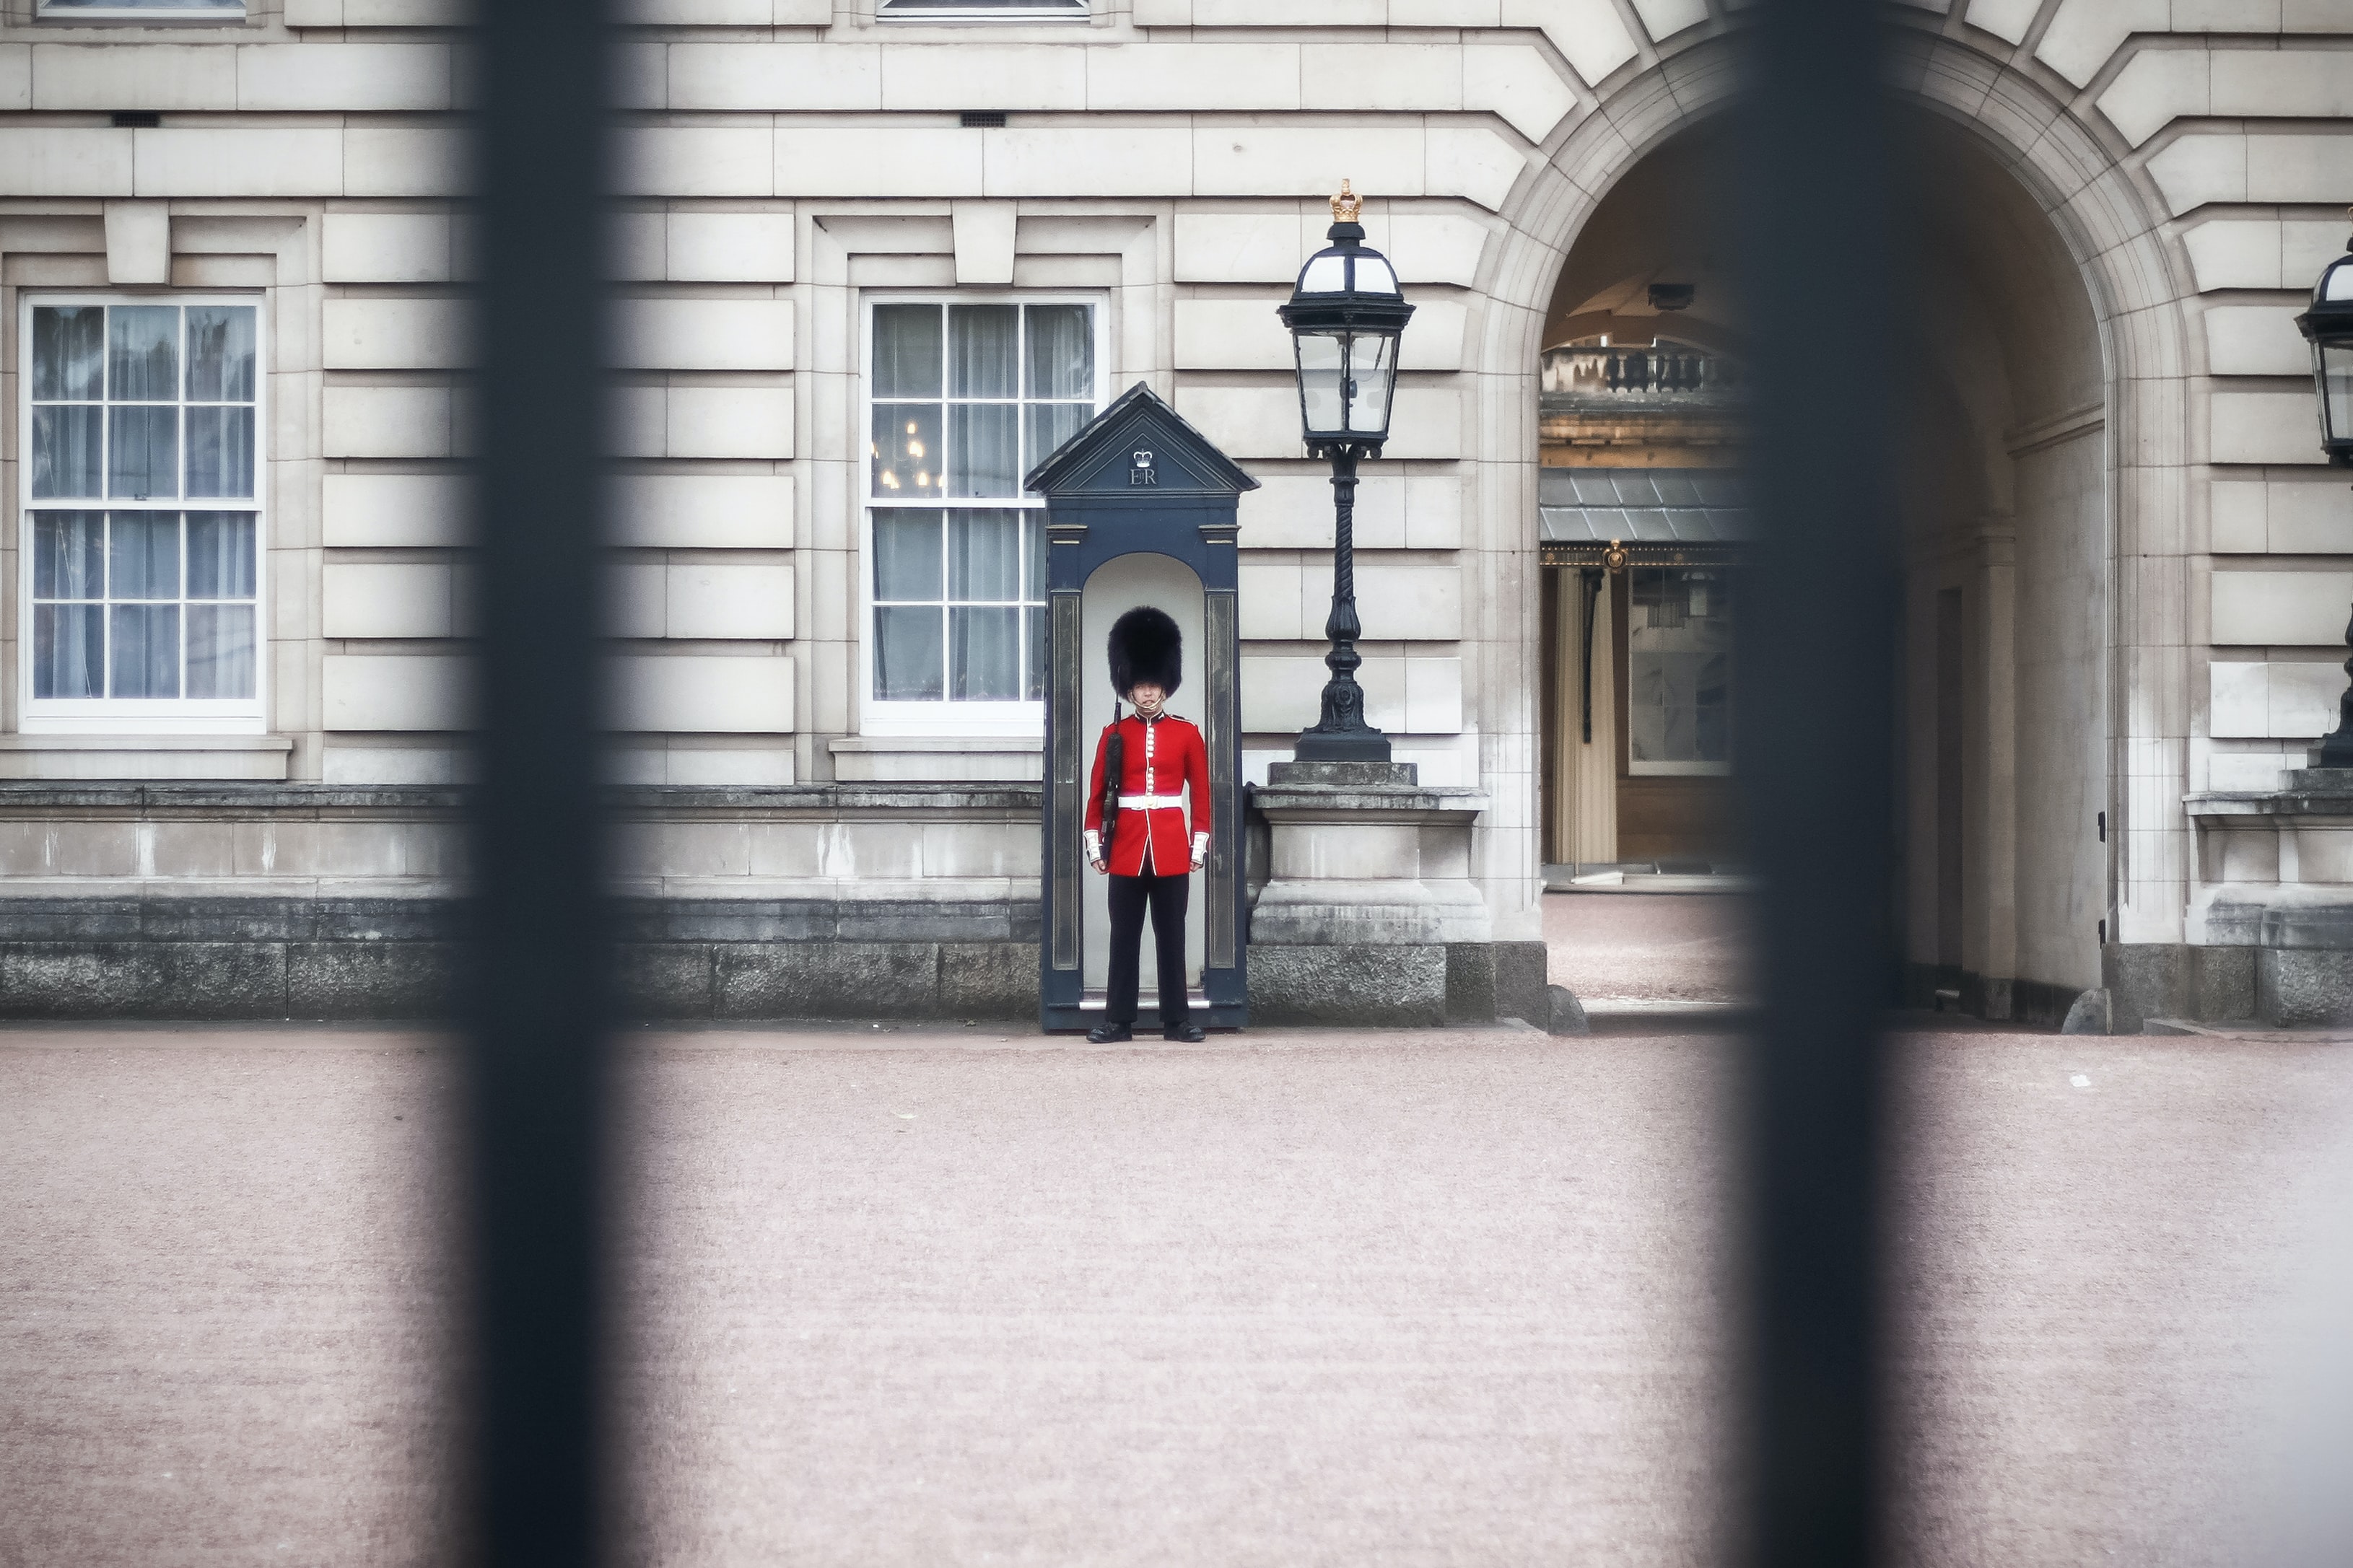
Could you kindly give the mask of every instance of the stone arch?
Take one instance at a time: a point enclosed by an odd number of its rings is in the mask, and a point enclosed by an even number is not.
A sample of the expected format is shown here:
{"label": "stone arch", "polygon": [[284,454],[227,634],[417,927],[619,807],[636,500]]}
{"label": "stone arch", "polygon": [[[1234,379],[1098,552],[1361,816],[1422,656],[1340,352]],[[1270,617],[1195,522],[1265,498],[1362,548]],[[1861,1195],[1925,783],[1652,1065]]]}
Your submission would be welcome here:
{"label": "stone arch", "polygon": [[[2185,469],[2158,454],[2179,451],[2186,425],[2188,268],[2161,226],[2162,205],[2116,143],[2031,76],[1958,40],[1904,28],[1896,44],[1895,86],[1907,103],[1961,129],[2029,195],[2059,238],[2090,299],[2100,354],[2108,612],[2104,669],[2107,825],[2105,911],[2109,942],[2179,942],[2186,900],[2187,825],[2179,803],[2189,725],[2189,651],[2183,645],[2189,485]],[[1535,431],[1535,375],[1551,289],[1579,234],[1613,185],[1672,136],[1730,106],[1736,31],[1727,29],[1682,50],[1605,92],[1591,110],[1556,133],[1512,193],[1480,270],[1484,306],[1472,342],[1478,429],[1471,510],[1489,615],[1476,655],[1482,773],[1501,809],[1482,840],[1482,870],[1502,933],[1511,912],[1535,908],[1536,699],[1521,675],[1538,636]]]}

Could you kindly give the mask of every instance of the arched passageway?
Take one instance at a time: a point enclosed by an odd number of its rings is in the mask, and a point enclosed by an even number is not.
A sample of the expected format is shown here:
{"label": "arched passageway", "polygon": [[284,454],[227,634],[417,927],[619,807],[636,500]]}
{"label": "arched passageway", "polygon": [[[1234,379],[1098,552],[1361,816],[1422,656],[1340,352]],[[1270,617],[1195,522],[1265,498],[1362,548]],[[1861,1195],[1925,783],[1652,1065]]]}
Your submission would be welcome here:
{"label": "arched passageway", "polygon": [[[1906,994],[1917,1005],[1946,997],[1990,1017],[2050,1017],[2100,978],[2100,946],[2110,900],[2108,859],[2111,546],[2106,375],[2098,316],[2081,270],[2035,198],[1970,129],[1926,112],[1907,112],[1918,174],[1917,245],[1905,276],[1899,451],[1904,617],[1901,699],[1898,914]],[[1544,854],[1556,885],[1568,866],[1721,870],[1738,864],[1729,714],[1740,697],[1736,627],[1745,554],[1758,548],[1740,500],[1742,313],[1725,182],[1734,163],[1727,122],[1718,116],[1685,124],[1620,174],[1577,232],[1546,310],[1539,373],[1545,689],[1541,706]]]}

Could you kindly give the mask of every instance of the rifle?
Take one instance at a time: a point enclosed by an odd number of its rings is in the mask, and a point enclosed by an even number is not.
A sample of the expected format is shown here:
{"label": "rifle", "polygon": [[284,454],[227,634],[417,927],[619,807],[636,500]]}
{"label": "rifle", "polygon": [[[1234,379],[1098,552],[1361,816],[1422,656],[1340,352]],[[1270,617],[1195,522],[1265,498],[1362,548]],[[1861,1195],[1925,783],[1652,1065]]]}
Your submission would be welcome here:
{"label": "rifle", "polygon": [[1120,701],[1115,698],[1105,749],[1101,820],[1102,824],[1101,847],[1103,860],[1107,868],[1111,860],[1117,816],[1120,808],[1121,782],[1124,775],[1124,737],[1120,731]]}

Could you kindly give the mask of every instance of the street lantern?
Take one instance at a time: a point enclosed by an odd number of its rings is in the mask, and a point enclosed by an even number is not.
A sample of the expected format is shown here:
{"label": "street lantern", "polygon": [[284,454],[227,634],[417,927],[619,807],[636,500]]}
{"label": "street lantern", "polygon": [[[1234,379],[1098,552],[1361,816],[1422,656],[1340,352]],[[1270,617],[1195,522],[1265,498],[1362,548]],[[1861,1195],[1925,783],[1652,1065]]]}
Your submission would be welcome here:
{"label": "street lantern", "polygon": [[2315,289],[2310,309],[2296,320],[2298,327],[2313,347],[2315,373],[2319,396],[2323,446],[2333,464],[2353,467],[2353,241],[2348,241],[2348,251],[2326,268]]}
{"label": "street lantern", "polygon": [[1354,646],[1360,634],[1353,582],[1353,510],[1359,458],[1377,457],[1388,437],[1401,333],[1412,314],[1388,259],[1364,244],[1360,200],[1345,182],[1331,202],[1335,220],[1326,236],[1331,243],[1308,260],[1280,315],[1293,338],[1304,442],[1312,455],[1331,460],[1335,501],[1335,590],[1324,633],[1332,645],[1319,723],[1301,735],[1293,753],[1301,761],[1388,762],[1390,755],[1388,736],[1366,724],[1355,672],[1362,661]]}
{"label": "street lantern", "polygon": [[[2316,283],[2310,310],[2297,319],[2297,325],[2312,346],[2324,449],[2334,465],[2353,467],[2353,240],[2348,240],[2348,253],[2328,265]],[[2340,702],[2339,724],[2308,756],[2313,768],[2353,769],[2353,683],[2349,685]],[[2353,681],[2353,657],[2345,663],[2349,683]],[[2348,623],[2347,639],[2353,646],[2353,623]]]}

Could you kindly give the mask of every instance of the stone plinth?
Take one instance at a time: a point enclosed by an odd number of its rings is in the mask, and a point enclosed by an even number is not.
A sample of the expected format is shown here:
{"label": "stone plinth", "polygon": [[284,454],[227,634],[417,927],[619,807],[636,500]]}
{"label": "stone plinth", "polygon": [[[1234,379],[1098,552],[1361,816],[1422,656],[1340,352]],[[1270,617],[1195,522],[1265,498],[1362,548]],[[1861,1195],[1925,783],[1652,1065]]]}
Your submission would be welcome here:
{"label": "stone plinth", "polygon": [[2195,795],[2184,802],[2198,834],[2197,883],[2190,904],[2189,935],[2192,950],[2224,984],[2200,984],[2183,1010],[2199,1018],[2252,1014],[2278,1027],[2353,1023],[2353,770],[2306,768],[2288,772],[2279,791]]}
{"label": "stone plinth", "polygon": [[1472,876],[1472,831],[1489,798],[1475,788],[1419,785],[1414,763],[1359,762],[1273,763],[1268,784],[1250,791],[1250,806],[1267,828],[1267,879],[1256,889],[1250,921],[1250,994],[1253,1020],[1270,1023],[1353,1023],[1392,1026],[1473,1021],[1510,1015],[1543,1023],[1547,1006],[1542,943],[1494,943],[1490,914]]}

